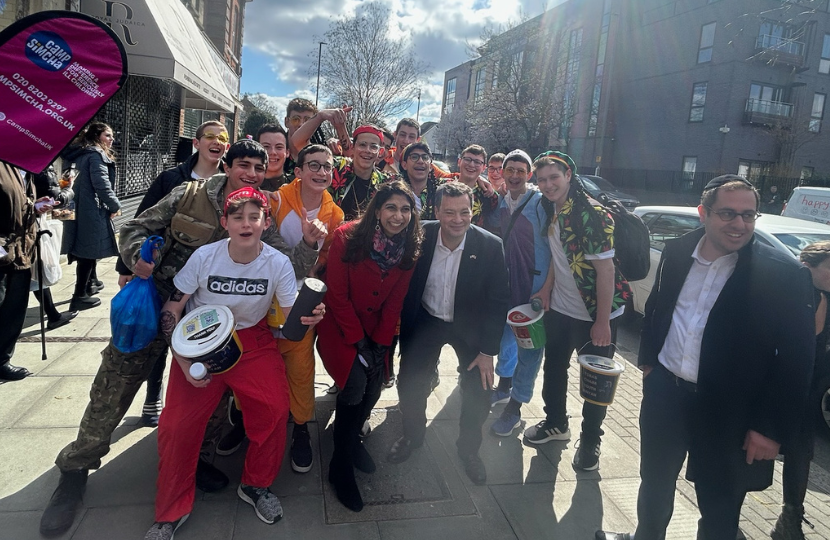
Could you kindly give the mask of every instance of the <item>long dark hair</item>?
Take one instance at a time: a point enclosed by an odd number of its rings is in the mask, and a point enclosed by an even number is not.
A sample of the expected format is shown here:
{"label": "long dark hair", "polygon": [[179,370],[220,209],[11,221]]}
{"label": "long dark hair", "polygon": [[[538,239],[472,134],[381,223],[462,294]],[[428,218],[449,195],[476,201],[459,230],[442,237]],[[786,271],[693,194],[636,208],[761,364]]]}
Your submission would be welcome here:
{"label": "long dark hair", "polygon": [[[589,225],[593,228],[601,227],[600,217],[590,201],[589,196],[577,178],[576,168],[571,159],[567,154],[556,152],[550,152],[538,156],[532,165],[534,171],[546,166],[555,166],[564,174],[571,173],[569,192],[567,198],[571,200],[572,207],[571,214],[571,223],[575,233],[580,239],[585,237],[584,231],[588,224],[582,222],[581,216],[586,215],[594,222]],[[547,236],[554,218],[557,216],[556,209],[554,203],[543,196],[541,202],[546,214],[546,221],[541,232],[543,236]]]}
{"label": "long dark hair", "polygon": [[115,159],[115,155],[111,148],[104,148],[99,141],[100,136],[108,129],[112,131],[112,128],[107,124],[100,122],[92,122],[78,134],[74,141],[74,143],[83,147],[96,147],[102,151],[109,158],[113,160]]}
{"label": "long dark hair", "polygon": [[396,180],[381,185],[371,200],[363,214],[357,219],[355,224],[347,230],[345,252],[342,261],[348,263],[356,263],[366,258],[372,250],[375,229],[380,223],[375,214],[394,195],[404,196],[409,202],[412,209],[410,221],[405,231],[406,236],[404,253],[400,263],[400,269],[407,270],[412,268],[420,255],[420,249],[423,235],[418,214],[416,210],[414,194],[404,181]]}

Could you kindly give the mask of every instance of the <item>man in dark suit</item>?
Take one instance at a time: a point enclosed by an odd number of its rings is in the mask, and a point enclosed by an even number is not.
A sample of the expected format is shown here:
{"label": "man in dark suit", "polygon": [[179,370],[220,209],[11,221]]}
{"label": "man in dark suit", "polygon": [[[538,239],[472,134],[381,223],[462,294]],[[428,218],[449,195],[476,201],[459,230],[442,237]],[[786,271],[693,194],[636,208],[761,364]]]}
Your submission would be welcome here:
{"label": "man in dark suit", "polygon": [[641,483],[638,499],[638,526],[635,534],[597,532],[597,540],[663,540],[672,514],[677,477],[688,453],[687,478],[694,482],[700,514],[698,537],[705,540],[735,540],[741,508],[746,492],[765,489],[772,483],[773,463],[782,443],[789,442],[807,397],[815,348],[810,272],[794,259],[763,245],[754,238],[754,225],[758,216],[759,194],[745,178],[726,174],[707,183],[698,209],[703,227],[666,244],[645,310],[639,358],[644,377],[640,420],[641,438]]}
{"label": "man in dark suit", "polygon": [[478,454],[482,439],[482,426],[489,413],[494,370],[493,357],[498,351],[508,305],[507,272],[502,244],[497,237],[478,227],[471,225],[473,192],[469,187],[459,182],[450,182],[439,186],[435,196],[436,222],[425,222],[423,249],[412,278],[402,312],[400,338],[402,358],[398,386],[403,423],[403,436],[394,443],[387,458],[392,463],[404,462],[423,443],[426,427],[426,403],[430,390],[430,382],[444,344],[452,345],[458,357],[462,400],[459,437],[456,449],[472,482],[483,484],[486,480],[486,470]]}

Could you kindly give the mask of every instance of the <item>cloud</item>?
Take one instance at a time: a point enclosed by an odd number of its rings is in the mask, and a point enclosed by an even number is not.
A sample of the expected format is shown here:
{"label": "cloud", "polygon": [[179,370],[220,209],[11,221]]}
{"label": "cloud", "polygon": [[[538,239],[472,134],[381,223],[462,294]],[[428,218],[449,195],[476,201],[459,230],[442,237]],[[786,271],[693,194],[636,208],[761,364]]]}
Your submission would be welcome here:
{"label": "cloud", "polygon": [[[256,54],[257,61],[252,65],[243,58],[243,90],[251,93],[270,92],[270,88],[279,88],[285,95],[269,95],[280,105],[299,95],[313,99],[313,75],[308,71],[316,60],[319,39],[327,30],[331,20],[355,13],[362,2],[358,0],[258,0],[245,5],[244,46]],[[389,23],[393,33],[412,40],[419,58],[430,66],[426,84],[422,88],[420,121],[439,120],[444,71],[468,60],[468,43],[477,44],[484,29],[502,27],[510,20],[519,21],[521,12],[532,17],[542,12],[542,0],[500,0],[496,2],[481,0],[384,0],[391,10]],[[414,116],[417,108],[414,103],[409,113]],[[393,125],[398,119],[389,119]]]}

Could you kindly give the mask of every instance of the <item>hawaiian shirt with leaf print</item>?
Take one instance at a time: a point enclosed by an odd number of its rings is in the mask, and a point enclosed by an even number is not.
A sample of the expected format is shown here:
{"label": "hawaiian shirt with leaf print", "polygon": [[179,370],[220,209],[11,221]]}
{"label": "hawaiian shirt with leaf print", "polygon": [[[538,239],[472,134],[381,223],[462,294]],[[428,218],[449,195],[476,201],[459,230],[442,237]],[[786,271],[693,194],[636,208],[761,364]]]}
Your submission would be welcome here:
{"label": "hawaiian shirt with leaf print", "polygon": [[[598,255],[614,248],[614,221],[610,214],[601,206],[593,206],[594,213],[587,208],[576,216],[574,212],[573,198],[569,197],[563,205],[558,215],[558,222],[560,234],[560,241],[564,249],[577,288],[591,318],[596,321],[597,299],[596,271],[590,261],[585,255]],[[612,313],[624,306],[631,297],[631,288],[615,264],[614,283],[614,292],[611,309]],[[580,229],[581,233],[575,231]]]}
{"label": "hawaiian shirt with leaf print", "polygon": [[343,210],[346,222],[357,218],[366,207],[380,185],[387,181],[387,176],[376,169],[373,169],[370,179],[366,180],[357,176],[353,169],[352,159],[336,156],[332,173],[332,183],[328,190],[336,204]]}

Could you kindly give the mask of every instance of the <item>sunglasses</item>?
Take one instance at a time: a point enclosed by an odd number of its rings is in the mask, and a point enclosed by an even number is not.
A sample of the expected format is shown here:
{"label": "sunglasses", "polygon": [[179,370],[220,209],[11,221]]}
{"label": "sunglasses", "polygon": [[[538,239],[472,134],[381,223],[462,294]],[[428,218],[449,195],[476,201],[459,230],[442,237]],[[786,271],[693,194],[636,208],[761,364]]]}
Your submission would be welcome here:
{"label": "sunglasses", "polygon": [[229,136],[227,132],[223,132],[218,134],[211,133],[207,133],[203,134],[202,138],[206,139],[209,141],[217,140],[221,143],[225,144],[229,142]]}

